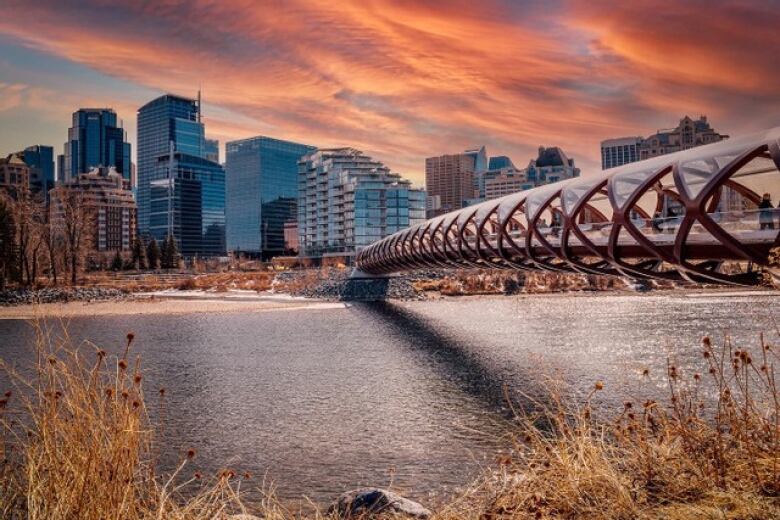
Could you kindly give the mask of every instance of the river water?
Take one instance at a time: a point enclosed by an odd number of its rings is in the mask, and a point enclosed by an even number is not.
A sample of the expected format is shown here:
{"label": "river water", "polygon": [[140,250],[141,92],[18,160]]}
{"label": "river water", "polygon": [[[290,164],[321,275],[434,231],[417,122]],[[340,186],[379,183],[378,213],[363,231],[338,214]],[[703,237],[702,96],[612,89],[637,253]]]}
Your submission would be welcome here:
{"label": "river water", "polygon": [[[363,486],[392,485],[412,497],[424,499],[467,483],[494,460],[512,430],[506,395],[522,408],[533,398],[544,402],[548,377],[564,383],[564,394],[576,400],[589,391],[597,379],[606,382],[597,404],[603,413],[619,407],[626,397],[664,394],[662,375],[669,354],[683,367],[699,363],[699,338],[706,333],[718,338],[729,332],[737,343],[756,345],[760,331],[777,340],[780,297],[774,292],[721,293],[677,293],[650,294],[542,295],[518,297],[475,297],[424,302],[357,304],[337,308],[244,313],[92,317],[73,319],[68,323],[69,334],[117,353],[128,330],[136,333],[135,353],[142,355],[147,395],[155,396],[157,387],[166,387],[166,407],[161,447],[171,465],[191,446],[199,452],[193,466],[207,473],[227,466],[254,475],[253,482],[272,481],[282,499],[306,497],[325,502],[343,490]],[[26,345],[34,331],[25,321],[0,320],[0,357],[24,365],[29,359]],[[162,419],[150,398],[154,420]],[[650,378],[639,377],[644,368],[650,369]]]}

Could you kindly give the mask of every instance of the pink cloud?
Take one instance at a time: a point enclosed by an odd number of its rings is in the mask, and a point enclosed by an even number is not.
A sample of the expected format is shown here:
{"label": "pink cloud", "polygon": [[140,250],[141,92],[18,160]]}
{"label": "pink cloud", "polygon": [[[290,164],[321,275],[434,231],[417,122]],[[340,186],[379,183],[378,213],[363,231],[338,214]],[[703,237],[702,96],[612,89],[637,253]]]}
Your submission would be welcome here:
{"label": "pink cloud", "polygon": [[243,0],[128,4],[123,6],[97,1],[62,7],[60,3],[7,2],[0,9],[0,30],[27,45],[145,87],[190,94],[202,83],[209,103],[220,108],[208,120],[208,132],[224,140],[262,133],[322,146],[350,145],[362,148],[420,182],[425,156],[456,151],[483,142],[492,153],[511,154],[522,165],[540,144],[561,146],[587,168],[596,168],[601,138],[648,133],[658,126],[670,126],[683,114],[709,113],[719,131],[736,132],[767,124],[778,109],[778,73],[773,65],[778,54],[777,15],[756,1],[718,10],[704,4],[583,2],[573,1],[551,13],[547,4],[488,1],[483,2],[343,1],[335,2],[295,0],[262,4]]}

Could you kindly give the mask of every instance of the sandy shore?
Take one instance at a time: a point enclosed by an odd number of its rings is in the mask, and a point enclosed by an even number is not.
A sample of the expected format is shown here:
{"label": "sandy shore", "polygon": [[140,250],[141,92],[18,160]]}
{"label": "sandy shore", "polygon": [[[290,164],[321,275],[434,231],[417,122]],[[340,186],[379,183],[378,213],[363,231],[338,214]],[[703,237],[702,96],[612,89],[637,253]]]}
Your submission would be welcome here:
{"label": "sandy shore", "polygon": [[139,315],[207,313],[287,311],[296,310],[345,308],[343,303],[326,302],[281,296],[247,296],[243,290],[238,294],[207,294],[196,291],[188,292],[181,291],[176,294],[157,293],[140,296],[121,301],[76,302],[27,305],[0,307],[0,319],[29,319],[49,317],[71,317],[121,315]]}

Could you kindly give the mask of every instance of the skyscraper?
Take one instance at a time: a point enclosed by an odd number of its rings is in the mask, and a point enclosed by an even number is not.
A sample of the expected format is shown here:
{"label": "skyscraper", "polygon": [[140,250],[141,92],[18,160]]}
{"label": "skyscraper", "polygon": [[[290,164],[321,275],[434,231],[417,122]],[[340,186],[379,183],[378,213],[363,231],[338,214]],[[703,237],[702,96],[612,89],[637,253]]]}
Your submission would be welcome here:
{"label": "skyscraper", "polygon": [[220,163],[219,156],[219,141],[215,139],[210,139],[206,138],[204,141],[204,150],[205,158],[210,161],[217,163]]}
{"label": "skyscraper", "polygon": [[116,113],[112,109],[106,108],[83,108],[73,113],[71,126],[68,131],[68,140],[65,144],[60,182],[69,182],[77,178],[79,174],[90,172],[93,168],[101,166],[112,167],[129,183],[131,172],[131,150],[130,145],[126,140],[125,132],[118,122]]}
{"label": "skyscraper", "polygon": [[138,210],[139,230],[141,234],[149,233],[150,195],[150,184],[157,170],[158,157],[169,153],[171,142],[175,151],[198,157],[204,157],[204,127],[200,120],[200,111],[196,100],[167,94],[150,101],[138,110],[137,143]]}
{"label": "skyscraper", "polygon": [[377,161],[352,148],[319,149],[303,157],[299,163],[299,178],[298,221],[300,252],[303,256],[352,255],[371,243],[402,229],[422,222],[425,217],[425,191],[411,188],[410,182]]}
{"label": "skyscraper", "polygon": [[206,158],[207,150],[204,127],[200,119],[199,103],[192,99],[166,94],[149,102],[138,110],[138,218],[140,234],[162,240],[171,233],[178,243],[180,252],[184,257],[224,255],[225,251],[225,178],[222,166]]}
{"label": "skyscraper", "polygon": [[222,166],[204,158],[175,151],[172,156],[168,154],[158,155],[149,188],[149,223],[148,234],[160,242],[172,233],[178,245],[179,252],[184,258],[218,256],[225,256],[225,175]]}
{"label": "skyscraper", "polygon": [[484,198],[485,192],[485,173],[488,169],[489,164],[485,146],[480,146],[480,147],[468,150],[463,153],[474,158],[473,180],[474,194],[466,198],[467,202],[469,200]]}
{"label": "skyscraper", "polygon": [[317,148],[310,146],[261,136],[250,138],[226,143],[226,225],[227,247],[228,251],[239,251],[267,259],[285,253],[284,223],[297,218],[298,176],[298,160]]}
{"label": "skyscraper", "polygon": [[471,199],[475,196],[474,180],[475,164],[475,158],[473,154],[462,153],[462,154],[445,155],[427,158],[425,171],[426,191],[430,197],[439,197],[440,204],[438,208],[432,211],[428,216],[433,217],[463,207],[466,200]]}
{"label": "skyscraper", "polygon": [[20,152],[25,162],[30,168],[30,190],[35,193],[40,193],[47,198],[49,190],[53,189],[55,184],[55,176],[53,154],[53,150],[52,146],[37,145],[26,147],[24,151]]}
{"label": "skyscraper", "polygon": [[511,159],[507,156],[495,156],[489,158],[488,170],[498,170],[504,168],[514,168],[514,165]]}

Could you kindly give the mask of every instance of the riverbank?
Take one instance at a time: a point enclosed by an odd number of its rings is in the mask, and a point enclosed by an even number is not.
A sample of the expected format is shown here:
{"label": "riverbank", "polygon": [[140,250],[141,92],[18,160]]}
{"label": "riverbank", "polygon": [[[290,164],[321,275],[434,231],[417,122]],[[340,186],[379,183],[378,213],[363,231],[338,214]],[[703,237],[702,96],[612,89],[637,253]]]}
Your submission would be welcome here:
{"label": "riverbank", "polygon": [[[350,280],[351,270],[343,267],[323,267],[315,269],[302,269],[275,271],[230,271],[221,273],[189,274],[185,272],[167,273],[114,273],[112,277],[104,273],[92,274],[82,281],[83,285],[75,287],[49,287],[36,290],[24,289],[12,289],[0,292],[0,308],[36,304],[108,301],[134,301],[139,298],[161,297],[170,300],[176,292],[204,291],[221,300],[221,296],[239,291],[264,297],[273,296],[286,296],[329,301],[361,300],[367,293],[370,300],[422,301],[442,298],[481,295],[519,295],[523,294],[680,291],[720,289],[724,286],[704,285],[658,280],[631,281],[623,278],[579,273],[531,272],[484,269],[458,269],[418,270],[370,281],[376,288]],[[770,288],[769,282],[759,287]],[[104,306],[107,313],[112,306]],[[7,314],[0,309],[0,315]]]}
{"label": "riverbank", "polygon": [[[341,309],[348,307],[350,303],[338,301],[338,289],[334,289],[333,296],[293,296],[283,293],[230,290],[222,292],[198,290],[169,290],[130,294],[122,293],[100,299],[83,301],[68,300],[46,303],[29,303],[0,306],[0,319],[23,320],[46,318],[68,318],[102,316],[180,315],[204,313],[216,314],[252,312]],[[567,298],[593,298],[626,295],[640,298],[666,295],[695,300],[711,297],[736,297],[757,296],[771,298],[780,298],[780,291],[764,288],[711,287],[707,288],[682,288],[660,291],[638,291],[626,289],[617,289],[610,291],[563,291],[539,293],[531,292],[511,295],[516,301]],[[424,298],[403,298],[402,301],[433,301],[450,302],[500,298],[505,296],[498,294],[483,294],[449,295],[429,292]]]}
{"label": "riverbank", "polygon": [[72,301],[57,303],[34,303],[0,307],[0,319],[72,318],[77,317],[132,315],[172,315],[200,313],[258,312],[308,310],[334,308],[343,308],[345,304],[290,297],[286,295],[263,295],[250,291],[234,291],[222,293],[210,293],[203,291],[160,291],[130,295],[124,295],[114,300],[88,301]]}

